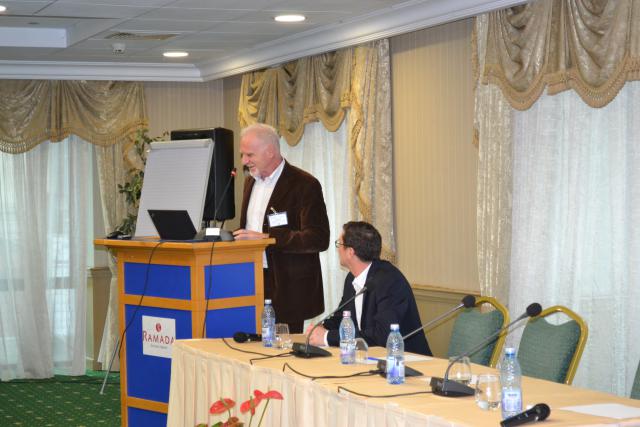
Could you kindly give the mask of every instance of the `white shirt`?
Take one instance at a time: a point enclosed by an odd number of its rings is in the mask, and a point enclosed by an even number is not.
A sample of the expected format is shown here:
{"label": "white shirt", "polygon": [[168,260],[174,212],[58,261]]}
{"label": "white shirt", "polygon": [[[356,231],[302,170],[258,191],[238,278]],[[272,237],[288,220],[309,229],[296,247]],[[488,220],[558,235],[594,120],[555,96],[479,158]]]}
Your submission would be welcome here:
{"label": "white shirt", "polygon": [[[366,283],[366,279],[372,263],[368,263],[370,264],[352,281],[352,285],[354,288],[356,294],[361,291]],[[361,331],[361,322],[362,310],[364,294],[360,294],[362,295],[357,296],[354,301],[356,314],[355,315],[357,320],[358,327]],[[328,331],[326,331],[324,337],[324,346],[329,346],[327,338],[328,336]]]}
{"label": "white shirt", "polygon": [[[262,178],[259,176],[253,176],[255,180],[250,197],[247,209],[246,229],[262,233],[265,213],[269,207],[267,206],[271,196],[284,167],[285,163],[284,158],[279,165],[269,176]],[[263,252],[263,262],[264,268],[268,268],[266,257],[266,253]]]}
{"label": "white shirt", "polygon": [[[352,282],[353,287],[356,293],[360,292],[365,285],[367,276],[369,271],[372,264],[370,263]],[[355,298],[354,303],[355,304],[356,316],[358,324],[361,328],[361,323],[362,309],[364,294],[362,294]]]}

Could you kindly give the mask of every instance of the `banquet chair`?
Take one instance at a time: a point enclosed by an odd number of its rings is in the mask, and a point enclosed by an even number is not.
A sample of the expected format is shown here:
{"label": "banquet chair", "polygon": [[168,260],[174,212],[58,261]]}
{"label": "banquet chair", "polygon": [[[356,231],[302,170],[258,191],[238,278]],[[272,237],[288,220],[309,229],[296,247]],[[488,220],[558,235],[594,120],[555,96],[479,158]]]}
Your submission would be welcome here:
{"label": "banquet chair", "polygon": [[[560,383],[571,384],[574,377],[588,337],[588,329],[586,324],[580,316],[571,310],[563,306],[553,306],[544,310],[537,316],[529,319],[524,329],[520,342],[518,353],[518,358],[523,375],[539,378]],[[558,313],[562,313],[571,319],[567,322],[556,325],[547,321],[545,317]]]}
{"label": "banquet chair", "polygon": [[[456,318],[451,335],[447,356],[451,357],[460,355],[471,349],[493,333],[509,323],[509,314],[505,306],[492,297],[477,297],[475,307],[463,309]],[[500,334],[497,338],[470,356],[470,362],[487,366],[495,367],[502,350],[505,339],[505,334]],[[480,308],[483,304],[493,306],[493,310],[483,313]]]}
{"label": "banquet chair", "polygon": [[640,363],[637,368],[636,372],[630,395],[630,398],[635,399],[640,399]]}

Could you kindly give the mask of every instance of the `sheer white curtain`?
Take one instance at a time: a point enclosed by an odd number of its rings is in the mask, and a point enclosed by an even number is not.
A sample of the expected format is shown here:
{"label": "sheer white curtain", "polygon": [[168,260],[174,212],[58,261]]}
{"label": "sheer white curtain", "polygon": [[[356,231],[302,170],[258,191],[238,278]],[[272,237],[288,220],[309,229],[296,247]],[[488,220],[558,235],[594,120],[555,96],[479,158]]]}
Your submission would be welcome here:
{"label": "sheer white curtain", "polygon": [[91,249],[90,230],[91,232],[92,146],[76,137],[71,137],[59,143],[43,143],[23,154],[0,153],[0,379],[50,377],[53,373],[68,374],[83,374],[85,370],[85,330],[87,259]]}
{"label": "sheer white curtain", "polygon": [[294,147],[290,146],[281,138],[281,150],[284,157],[292,164],[303,169],[316,177],[322,185],[329,221],[331,233],[331,243],[328,250],[320,254],[324,285],[325,305],[325,312],[335,309],[340,300],[346,271],[341,270],[337,252],[332,242],[339,237],[343,224],[351,219],[349,198],[351,194],[349,179],[350,164],[349,159],[347,123],[346,117],[339,129],[335,132],[330,132],[319,122],[310,123],[305,126],[304,134],[300,142]]}
{"label": "sheer white curtain", "polygon": [[543,307],[558,304],[569,306],[587,321],[590,331],[587,346],[573,384],[622,395],[628,395],[640,356],[640,342],[637,331],[640,320],[640,311],[637,307],[640,295],[640,83],[627,83],[618,96],[606,107],[599,109],[590,108],[572,90],[553,96],[542,96],[528,111],[514,112],[512,254],[509,308],[514,315],[523,311],[527,304],[537,300]]}

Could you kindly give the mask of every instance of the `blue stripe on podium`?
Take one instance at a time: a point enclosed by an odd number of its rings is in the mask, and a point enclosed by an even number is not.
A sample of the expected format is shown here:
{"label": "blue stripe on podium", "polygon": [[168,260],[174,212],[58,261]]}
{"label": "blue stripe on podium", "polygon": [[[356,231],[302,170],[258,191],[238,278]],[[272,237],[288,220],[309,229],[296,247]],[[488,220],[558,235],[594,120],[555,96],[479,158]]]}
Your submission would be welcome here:
{"label": "blue stripe on podium", "polygon": [[[238,263],[236,264],[230,264],[209,266],[205,267],[205,279],[204,283],[205,289],[205,293],[208,299],[214,299],[238,297],[255,295],[254,263]],[[212,270],[213,276],[211,282],[210,281]]]}
{"label": "blue stripe on podium", "polygon": [[[159,297],[186,300],[191,299],[190,272],[190,266],[185,266],[165,265],[127,262],[124,265],[124,275],[125,293],[129,295],[140,295],[144,293],[145,296]],[[145,291],[145,281],[147,282]]]}

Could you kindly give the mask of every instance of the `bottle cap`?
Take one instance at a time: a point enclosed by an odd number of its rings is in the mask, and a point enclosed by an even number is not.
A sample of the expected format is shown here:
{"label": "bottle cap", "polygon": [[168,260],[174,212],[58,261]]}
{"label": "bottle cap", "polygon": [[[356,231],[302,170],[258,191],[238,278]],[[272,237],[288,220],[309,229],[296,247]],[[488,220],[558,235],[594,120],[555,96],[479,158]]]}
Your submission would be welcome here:
{"label": "bottle cap", "polygon": [[270,304],[268,305],[272,304],[272,300],[270,299],[265,299],[264,303],[266,304],[264,305]]}
{"label": "bottle cap", "polygon": [[509,347],[505,348],[505,354],[508,355],[515,355],[516,353],[516,349],[512,347]]}
{"label": "bottle cap", "polygon": [[343,318],[349,317],[350,319],[351,315],[351,311],[349,310],[344,310],[343,313]]}
{"label": "bottle cap", "polygon": [[390,327],[391,331],[398,331],[399,329],[399,324],[391,324]]}

